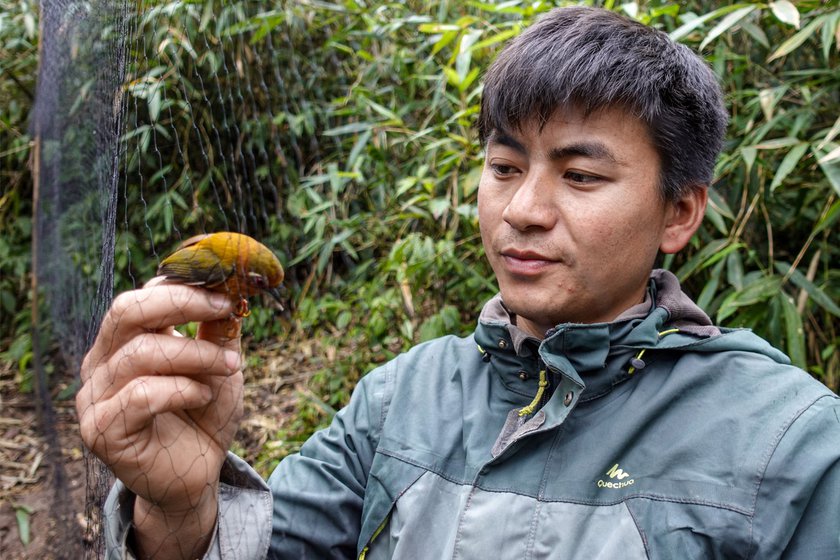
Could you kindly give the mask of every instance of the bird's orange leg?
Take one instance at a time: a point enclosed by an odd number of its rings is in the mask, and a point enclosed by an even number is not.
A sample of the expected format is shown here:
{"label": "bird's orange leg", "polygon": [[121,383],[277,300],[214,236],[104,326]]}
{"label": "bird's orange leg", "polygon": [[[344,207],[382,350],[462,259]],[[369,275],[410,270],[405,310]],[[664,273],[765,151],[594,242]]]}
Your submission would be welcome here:
{"label": "bird's orange leg", "polygon": [[241,333],[241,326],[242,322],[241,318],[233,314],[229,318],[221,320],[224,325],[224,333],[227,340],[239,339]]}
{"label": "bird's orange leg", "polygon": [[251,313],[247,299],[243,297],[239,301],[234,310],[234,314],[238,317],[242,318],[244,317],[248,317]]}

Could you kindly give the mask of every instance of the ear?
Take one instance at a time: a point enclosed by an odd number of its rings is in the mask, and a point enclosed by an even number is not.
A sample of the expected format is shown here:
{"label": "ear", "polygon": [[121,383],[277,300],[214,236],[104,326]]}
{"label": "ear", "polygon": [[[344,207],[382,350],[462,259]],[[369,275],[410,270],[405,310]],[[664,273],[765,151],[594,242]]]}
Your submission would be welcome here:
{"label": "ear", "polygon": [[701,223],[704,217],[708,194],[706,186],[697,186],[691,188],[678,200],[668,204],[665,229],[663,233],[660,249],[663,253],[669,254],[678,252],[687,244]]}

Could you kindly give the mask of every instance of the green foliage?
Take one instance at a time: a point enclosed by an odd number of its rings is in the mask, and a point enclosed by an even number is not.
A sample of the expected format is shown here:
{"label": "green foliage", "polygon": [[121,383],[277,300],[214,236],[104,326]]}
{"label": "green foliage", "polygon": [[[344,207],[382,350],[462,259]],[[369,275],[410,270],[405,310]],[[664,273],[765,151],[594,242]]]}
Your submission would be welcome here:
{"label": "green foliage", "polygon": [[[116,291],[144,282],[180,237],[222,228],[245,229],[276,249],[287,270],[290,308],[286,315],[258,307],[245,325],[255,344],[295,331],[336,348],[341,359],[314,377],[310,387],[314,399],[335,410],[345,403],[357,379],[372,367],[415,343],[446,333],[469,333],[479,307],[496,290],[477,235],[476,193],[483,155],[473,129],[481,91],[481,74],[504,42],[558,2],[457,3],[412,0],[405,2],[265,2],[256,14],[252,3],[211,0],[204,2],[155,2],[139,11],[124,100],[127,109],[116,263]],[[840,389],[840,284],[838,222],[840,215],[840,37],[840,8],[831,2],[746,2],[716,7],[703,2],[602,3],[663,30],[703,54],[721,79],[732,118],[704,226],[683,253],[663,260],[710,315],[726,327],[751,327],[832,388]],[[27,287],[29,222],[21,218],[31,213],[25,121],[30,104],[18,82],[32,89],[37,26],[26,26],[33,4],[0,0],[0,47],[4,72],[0,78],[0,170],[5,191],[0,202],[0,325],[4,344],[23,332],[26,319],[5,312],[23,307]],[[302,399],[301,422],[281,439],[296,442],[325,417],[313,399]]]}
{"label": "green foliage", "polygon": [[29,296],[31,259],[30,254],[32,227],[32,183],[27,164],[31,149],[31,144],[27,129],[30,109],[32,105],[37,65],[37,2],[22,0],[0,0],[0,351],[0,359],[16,364],[21,388],[31,388],[31,375],[27,369],[31,357]]}
{"label": "green foliage", "polygon": [[[343,52],[353,52],[351,76],[359,76],[350,92],[333,103],[332,114],[353,119],[324,133],[347,138],[352,157],[325,158],[328,174],[303,179],[307,189],[322,189],[302,214],[314,233],[294,263],[317,257],[316,278],[331,278],[326,266],[337,251],[358,264],[339,284],[341,305],[324,304],[318,293],[308,310],[346,335],[350,317],[365,317],[361,341],[389,343],[381,337],[386,332],[400,348],[442,332],[465,332],[471,328],[476,306],[493,290],[483,261],[475,226],[475,188],[482,159],[471,128],[481,88],[475,78],[501,44],[551,5],[545,2],[529,4],[473,5],[469,8],[408,3],[388,6],[348,22],[332,43]],[[685,253],[664,260],[721,325],[751,328],[787,352],[793,361],[836,389],[840,383],[840,364],[834,351],[838,340],[838,250],[836,222],[840,208],[840,164],[837,36],[840,9],[815,2],[783,2],[736,4],[712,10],[684,4],[625,4],[618,8],[703,52],[722,81],[732,117],[725,153],[720,160],[706,223]],[[359,188],[382,189],[368,209],[349,213],[351,223],[334,221],[336,204],[356,202]],[[325,233],[317,224],[332,224],[343,229]],[[335,240],[351,240],[351,251],[339,246]],[[390,251],[358,252],[390,244]],[[429,278],[449,278],[448,283],[429,284]],[[337,315],[316,312],[339,307]],[[355,233],[369,232],[360,243]]]}
{"label": "green foliage", "polygon": [[704,52],[721,79],[732,117],[725,154],[720,158],[707,221],[697,237],[693,254],[689,252],[676,267],[677,273],[696,292],[709,313],[725,326],[750,327],[788,353],[794,363],[809,370],[836,390],[840,384],[840,364],[835,351],[824,351],[837,346],[840,309],[836,303],[840,297],[837,213],[840,208],[840,154],[837,139],[840,128],[838,33],[840,8],[819,2],[779,2],[732,5],[694,18],[687,11],[672,34]]}

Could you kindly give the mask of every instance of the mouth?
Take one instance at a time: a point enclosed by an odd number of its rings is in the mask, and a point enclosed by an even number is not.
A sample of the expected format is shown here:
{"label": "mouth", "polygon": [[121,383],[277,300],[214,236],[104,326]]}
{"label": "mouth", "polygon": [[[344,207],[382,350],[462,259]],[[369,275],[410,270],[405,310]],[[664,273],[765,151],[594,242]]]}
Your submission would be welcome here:
{"label": "mouth", "polygon": [[499,252],[502,258],[508,271],[512,274],[529,276],[541,273],[547,268],[555,264],[559,261],[534,251],[513,249],[506,249]]}

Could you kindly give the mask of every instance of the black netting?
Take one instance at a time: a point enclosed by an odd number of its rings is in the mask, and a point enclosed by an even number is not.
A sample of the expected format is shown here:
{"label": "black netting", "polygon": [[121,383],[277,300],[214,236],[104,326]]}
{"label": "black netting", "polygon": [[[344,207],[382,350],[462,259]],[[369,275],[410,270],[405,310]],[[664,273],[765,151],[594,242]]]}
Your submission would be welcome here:
{"label": "black netting", "polygon": [[[42,0],[41,47],[36,106],[32,123],[35,151],[36,202],[35,269],[42,311],[34,323],[43,336],[35,351],[41,387],[46,387],[44,344],[56,349],[62,366],[79,372],[81,359],[92,342],[115,291],[142,285],[177,241],[205,231],[230,230],[289,244],[295,222],[283,194],[305,173],[317,173],[322,150],[317,133],[332,126],[316,108],[332,101],[342,84],[340,56],[323,48],[332,31],[342,25],[341,17],[314,25],[297,3],[275,3],[270,11],[260,2],[147,2]],[[102,553],[100,510],[112,479],[108,470],[90,455],[87,462],[86,555],[96,557]],[[57,498],[67,489],[59,455],[53,458]],[[74,512],[55,509],[58,526],[75,527]],[[49,396],[41,393],[48,442],[52,423]],[[338,137],[326,137],[332,154],[343,150]],[[66,558],[67,542],[80,542],[70,534],[58,544]]]}

